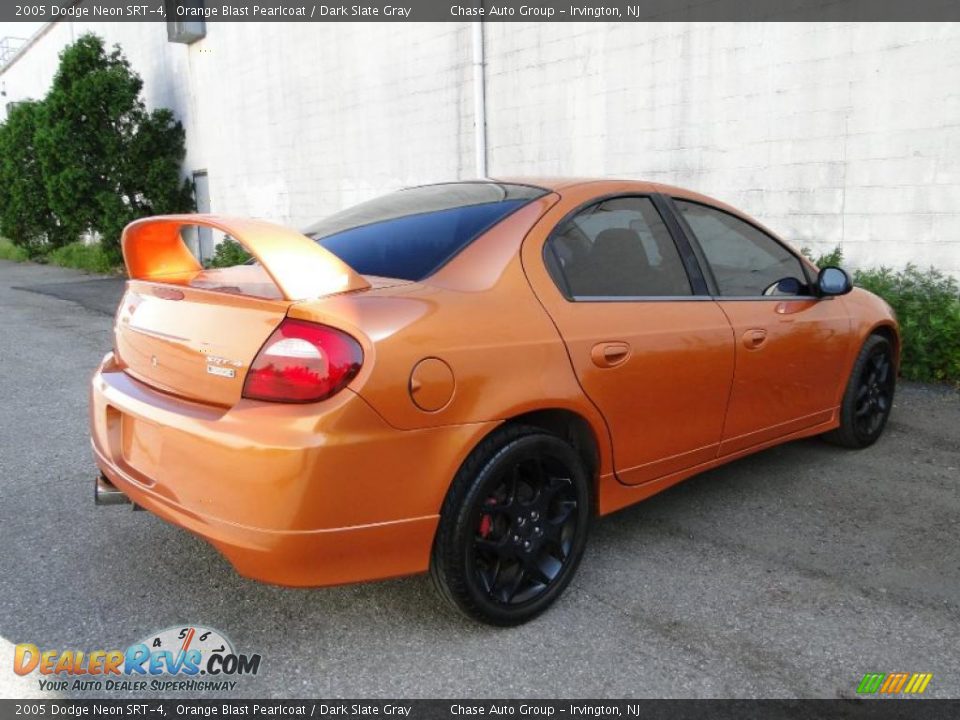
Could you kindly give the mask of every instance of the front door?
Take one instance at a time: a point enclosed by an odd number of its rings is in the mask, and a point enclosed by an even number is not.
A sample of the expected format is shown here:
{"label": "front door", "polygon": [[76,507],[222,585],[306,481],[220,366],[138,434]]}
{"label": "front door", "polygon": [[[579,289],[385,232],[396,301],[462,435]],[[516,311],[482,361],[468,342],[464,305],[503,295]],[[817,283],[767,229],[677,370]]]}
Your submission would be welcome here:
{"label": "front door", "polygon": [[544,243],[524,243],[524,266],[546,268],[547,272],[528,272],[531,283],[562,335],[581,386],[606,419],[612,437],[614,465],[620,481],[630,484],[643,483],[713,459],[717,453],[734,370],[734,349],[730,326],[721,308],[707,295],[694,295],[690,278],[670,233],[651,198],[633,196],[608,199],[589,206],[557,225]]}
{"label": "front door", "polygon": [[675,207],[695,237],[713,275],[719,302],[733,329],[736,346],[736,370],[720,451],[722,456],[828,421],[836,406],[850,338],[849,319],[841,298],[817,298],[798,258],[781,243],[757,227],[721,209],[690,201],[674,200]]}

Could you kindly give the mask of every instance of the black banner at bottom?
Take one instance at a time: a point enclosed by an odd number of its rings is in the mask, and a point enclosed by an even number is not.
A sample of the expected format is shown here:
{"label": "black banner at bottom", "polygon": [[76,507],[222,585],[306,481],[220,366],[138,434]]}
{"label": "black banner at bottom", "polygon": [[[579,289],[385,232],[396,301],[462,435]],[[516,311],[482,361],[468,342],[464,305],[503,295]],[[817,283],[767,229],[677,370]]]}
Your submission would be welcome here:
{"label": "black banner at bottom", "polygon": [[890,699],[811,700],[435,700],[157,700],[141,701],[108,699],[102,700],[0,700],[0,718],[137,718],[149,720],[164,718],[314,718],[325,720],[335,718],[461,720],[477,718],[536,720],[581,720],[635,718],[639,720],[753,718],[841,718],[853,720],[906,720],[960,717],[960,700]]}

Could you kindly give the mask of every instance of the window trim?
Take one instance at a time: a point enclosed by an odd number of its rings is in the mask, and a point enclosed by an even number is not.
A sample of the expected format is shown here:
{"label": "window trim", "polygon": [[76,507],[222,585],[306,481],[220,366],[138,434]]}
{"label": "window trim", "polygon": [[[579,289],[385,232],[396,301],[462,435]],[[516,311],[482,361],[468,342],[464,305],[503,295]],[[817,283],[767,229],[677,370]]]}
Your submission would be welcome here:
{"label": "window trim", "polygon": [[[816,300],[820,299],[815,280],[811,278],[809,270],[801,255],[781,239],[751,220],[707,202],[672,195],[664,197],[667,206],[674,215],[692,247],[701,266],[706,269],[706,275],[712,296],[715,300],[732,301],[776,301],[781,302],[794,299],[805,299]],[[677,204],[678,201],[701,206],[729,216],[746,224],[774,242],[797,260],[804,278],[811,291],[811,295],[769,295],[748,295],[726,296],[721,293],[710,263],[707,259],[700,241],[687,222]]]}
{"label": "window trim", "polygon": [[[617,192],[596,196],[580,204],[563,216],[550,230],[542,246],[541,259],[548,276],[563,298],[569,303],[584,302],[683,302],[713,300],[709,288],[695,255],[681,228],[676,222],[671,209],[664,202],[664,197],[661,193]],[[588,208],[613,200],[633,198],[649,200],[663,222],[673,242],[691,289],[691,294],[674,296],[651,295],[631,296],[574,295],[569,286],[569,281],[562,272],[559,281],[550,270],[551,266],[547,259],[547,252],[555,253],[550,244],[557,230],[570,220]]]}

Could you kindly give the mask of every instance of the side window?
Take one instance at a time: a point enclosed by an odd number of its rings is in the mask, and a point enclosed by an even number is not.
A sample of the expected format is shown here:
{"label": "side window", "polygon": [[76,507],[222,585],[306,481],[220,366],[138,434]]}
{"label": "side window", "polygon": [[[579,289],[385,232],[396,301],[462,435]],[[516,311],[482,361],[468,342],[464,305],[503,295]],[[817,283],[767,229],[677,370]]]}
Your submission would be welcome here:
{"label": "side window", "polygon": [[732,215],[718,209],[696,203],[675,199],[676,206],[695,235],[712,270],[722,296],[809,295],[806,278],[799,260],[778,242],[753,226]]}
{"label": "side window", "polygon": [[575,299],[598,297],[686,296],[692,295],[690,283],[676,247],[661,217],[650,199],[642,197],[624,197],[603,201],[587,208],[562,223],[554,230],[545,247],[545,261],[552,277],[564,294]]}

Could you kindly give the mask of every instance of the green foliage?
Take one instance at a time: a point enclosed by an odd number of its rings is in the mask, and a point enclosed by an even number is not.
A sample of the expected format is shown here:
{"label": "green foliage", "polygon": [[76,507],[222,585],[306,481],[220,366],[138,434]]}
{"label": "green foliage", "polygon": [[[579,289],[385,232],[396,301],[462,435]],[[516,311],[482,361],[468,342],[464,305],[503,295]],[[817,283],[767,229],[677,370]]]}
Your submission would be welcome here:
{"label": "green foliage", "polygon": [[148,215],[193,209],[190,184],[179,179],[179,168],[184,152],[184,130],[167,109],[147,113],[139,96],[143,84],[117,46],[108,52],[100,38],[88,33],[62,52],[59,69],[43,106],[44,122],[36,139],[50,205],[74,239],[88,228],[100,232],[105,252],[119,260],[119,236],[125,224]]}
{"label": "green foliage", "polygon": [[169,110],[159,109],[148,113],[140,97],[142,82],[117,46],[108,51],[99,37],[87,33],[61,52],[60,65],[45,100],[17,107],[0,130],[0,187],[11,187],[10,193],[0,193],[0,228],[16,243],[36,255],[77,241],[85,233],[92,231],[102,236],[102,252],[114,264],[120,260],[119,240],[122,229],[130,221],[149,215],[193,210],[192,184],[180,178],[180,165],[185,152],[184,131]]}
{"label": "green foliage", "polygon": [[50,263],[60,266],[74,268],[96,273],[109,273],[117,270],[117,263],[113,255],[109,252],[99,243],[86,244],[78,241],[51,250],[47,257]]}
{"label": "green foliage", "polygon": [[142,207],[157,215],[195,210],[192,181],[180,177],[182,161],[186,150],[184,129],[169,109],[160,108],[142,116],[139,127],[133,136],[125,157],[126,162],[125,171],[127,186],[133,186],[138,179],[141,185],[137,198]]}
{"label": "green foliage", "polygon": [[954,279],[933,268],[923,271],[910,264],[904,270],[896,271],[885,268],[854,272],[854,283],[876,294],[888,302],[894,310],[900,323],[902,339],[902,360],[901,371],[904,377],[910,380],[948,382],[960,386],[960,287]]}
{"label": "green foliage", "polygon": [[124,190],[117,177],[127,137],[143,109],[138,97],[143,83],[130,69],[129,64],[117,48],[108,54],[101,39],[86,33],[60,53],[60,64],[51,88],[41,107],[41,122],[36,135],[37,152],[42,169],[50,208],[60,218],[71,240],[76,240],[87,230],[100,227],[104,207],[124,200],[119,196]]}
{"label": "green foliage", "polygon": [[14,244],[5,238],[0,238],[0,260],[8,260],[16,262],[22,262],[28,260],[28,254],[25,249]]}
{"label": "green foliage", "polygon": [[240,244],[231,237],[227,236],[217,245],[214,257],[206,263],[208,267],[231,267],[237,265],[243,264],[249,260],[251,256]]}
{"label": "green foliage", "polygon": [[840,267],[843,262],[843,252],[840,246],[836,246],[832,251],[815,256],[810,248],[803,247],[800,252],[809,260],[819,268],[830,267],[828,266]]}
{"label": "green foliage", "polygon": [[43,175],[34,142],[41,115],[41,104],[34,102],[25,102],[12,108],[5,123],[0,126],[0,185],[4,190],[0,195],[0,232],[10,238],[30,256],[36,256],[42,253],[48,237],[61,238],[63,233],[48,205]]}

